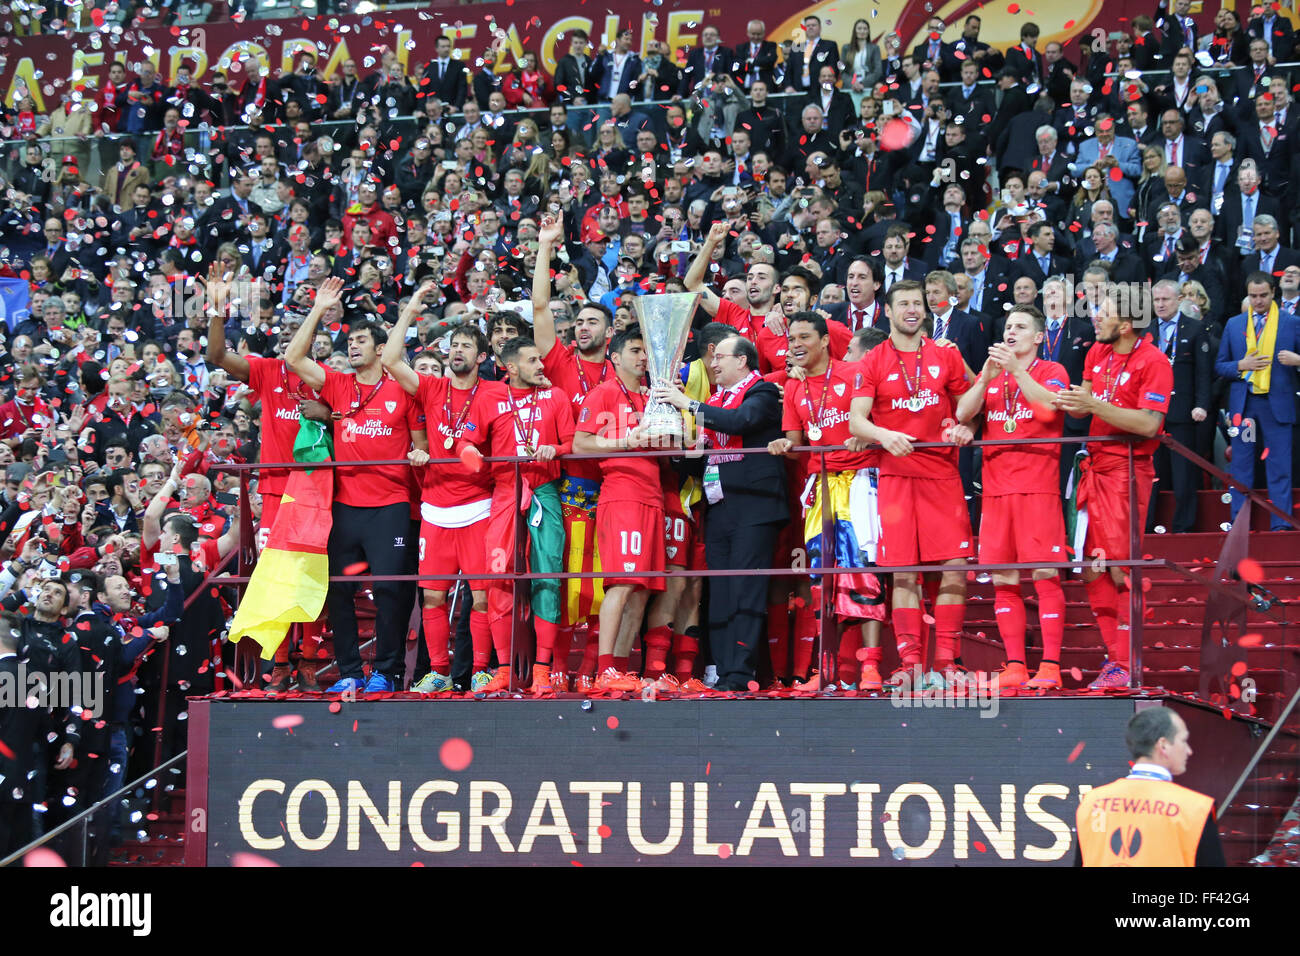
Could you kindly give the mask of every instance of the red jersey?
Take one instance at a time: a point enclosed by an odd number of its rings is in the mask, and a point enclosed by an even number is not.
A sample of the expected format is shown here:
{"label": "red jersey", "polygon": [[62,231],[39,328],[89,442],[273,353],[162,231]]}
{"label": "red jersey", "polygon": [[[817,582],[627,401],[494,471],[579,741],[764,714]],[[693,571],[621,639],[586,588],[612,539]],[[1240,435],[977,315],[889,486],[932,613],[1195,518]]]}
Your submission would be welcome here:
{"label": "red jersey", "polygon": [[[575,429],[607,439],[622,438],[639,423],[646,406],[646,398],[638,391],[627,390],[615,376],[592,390],[583,401]],[[609,501],[629,501],[643,504],[660,501],[663,495],[658,458],[619,456],[598,461],[603,479],[599,497],[602,504]]]}
{"label": "red jersey", "polygon": [[[784,410],[781,428],[786,432],[803,431],[810,446],[835,446],[845,444],[851,436],[849,428],[849,411],[858,374],[863,364],[831,361],[823,374],[810,376],[803,381],[786,381],[784,388]],[[851,471],[877,466],[877,450],[863,452],[836,451],[826,455],[827,468],[832,472]],[[807,455],[806,470],[815,474],[820,471],[820,455]],[[815,437],[809,432],[814,424],[821,432]]]}
{"label": "red jersey", "polygon": [[[587,394],[599,384],[612,379],[616,374],[611,361],[607,358],[601,363],[590,362],[582,358],[575,346],[563,346],[558,341],[543,358],[543,370],[554,389],[569,397],[575,419]],[[601,474],[599,463],[594,460],[578,460],[563,463],[563,471],[575,477],[599,482]]]}
{"label": "red jersey", "polygon": [[[754,316],[750,311],[735,304],[728,299],[720,298],[718,310],[714,317],[714,321],[730,326],[752,342],[757,342],[759,331],[763,326],[763,318]],[[783,361],[779,367],[785,366]]]}
{"label": "red jersey", "polygon": [[[772,332],[764,325],[758,332],[756,344],[760,359],[759,368],[764,374],[777,370],[785,370],[788,347],[788,336],[784,334],[779,335]],[[829,338],[829,355],[836,360],[842,359],[847,353],[853,334],[843,323],[831,319],[827,323]]]}
{"label": "red jersey", "polygon": [[[519,389],[508,387],[510,397],[497,403],[499,416],[493,427],[493,456],[532,456],[541,445],[554,445],[560,455],[571,452],[575,424],[572,406],[568,397],[557,389]],[[558,479],[561,471],[559,460],[521,464],[521,475],[533,487]],[[513,485],[514,464],[502,463],[495,466],[497,481]]]}
{"label": "red jersey", "polygon": [[[334,458],[338,462],[404,459],[411,447],[411,432],[425,430],[425,423],[418,405],[386,371],[378,383],[364,386],[352,375],[325,369],[325,382],[320,391],[322,401],[342,417],[334,421]],[[355,507],[377,507],[410,502],[409,465],[395,465],[335,468],[335,501]]]}
{"label": "red jersey", "polygon": [[[968,388],[964,364],[956,347],[939,346],[924,336],[917,352],[901,352],[888,340],[866,355],[861,363],[853,396],[873,398],[870,420],[878,427],[911,435],[919,442],[938,442],[943,440],[943,433],[955,420],[955,402]],[[919,449],[903,457],[882,453],[879,466],[882,475],[927,478],[956,477],[957,450],[956,446],[943,449]]]}
{"label": "red jersey", "polygon": [[31,427],[41,431],[56,420],[47,404],[37,396],[32,404],[22,405],[15,399],[0,406],[0,439],[9,439],[20,435]]}
{"label": "red jersey", "polygon": [[[420,375],[415,400],[422,411],[428,432],[431,458],[457,457],[465,446],[472,446],[486,457],[492,455],[492,424],[499,416],[498,403],[506,401],[507,387],[504,383],[480,379],[469,389],[454,389],[451,378]],[[427,469],[422,492],[422,501],[441,508],[455,507],[492,497],[493,469],[485,467],[475,473],[457,461],[453,464],[430,465]],[[449,438],[453,446],[446,447]]]}
{"label": "red jersey", "polygon": [[[993,496],[1026,493],[1059,494],[1060,445],[1041,444],[1036,445],[985,446],[983,453],[983,494]],[[1050,406],[1033,405],[1022,395],[1014,378],[1005,371],[989,383],[985,392],[985,438],[992,441],[1001,438],[1041,438],[1060,437],[1063,432],[1065,413]],[[1060,363],[1035,359],[1028,370],[1029,376],[1041,386],[1054,393],[1070,386],[1068,373]],[[1008,420],[1014,423],[1011,431],[1006,430]]]}
{"label": "red jersey", "polygon": [[[290,371],[283,360],[249,355],[249,384],[257,394],[262,407],[259,461],[288,462],[293,460],[293,448],[298,432],[300,421],[298,397],[319,399],[319,393],[305,384],[297,374]],[[262,494],[282,495],[289,476],[288,470],[276,469],[259,472],[259,489]]]}
{"label": "red jersey", "polygon": [[[1168,410],[1173,389],[1173,373],[1170,361],[1159,348],[1144,340],[1139,340],[1128,355],[1118,355],[1110,344],[1095,343],[1086,358],[1083,376],[1084,382],[1091,382],[1093,395],[1119,408],[1132,409],[1149,409],[1165,414]],[[1087,447],[1092,456],[1127,456],[1127,446],[1120,443],[1094,443]],[[1100,416],[1092,415],[1089,435],[1102,436],[1130,434],[1103,421]],[[1151,456],[1160,442],[1153,438],[1134,445],[1134,455]]]}

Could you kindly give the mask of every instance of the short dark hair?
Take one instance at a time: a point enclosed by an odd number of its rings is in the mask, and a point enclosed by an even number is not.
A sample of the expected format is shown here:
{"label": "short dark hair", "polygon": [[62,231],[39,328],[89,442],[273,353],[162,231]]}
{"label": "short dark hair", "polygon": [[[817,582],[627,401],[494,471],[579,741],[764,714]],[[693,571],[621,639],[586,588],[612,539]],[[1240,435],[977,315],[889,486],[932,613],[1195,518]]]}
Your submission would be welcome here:
{"label": "short dark hair", "polygon": [[1258,270],[1247,275],[1244,285],[1248,290],[1249,285],[1263,283],[1269,285],[1270,289],[1274,289],[1274,278],[1269,273]]}
{"label": "short dark hair", "polygon": [[449,337],[449,343],[458,338],[470,339],[478,354],[484,354],[490,352],[490,346],[487,339],[476,325],[462,325],[454,330]]}
{"label": "short dark hair", "polygon": [[780,277],[781,282],[791,278],[798,278],[803,280],[808,287],[810,295],[815,296],[818,294],[821,288],[821,280],[810,270],[802,266],[795,265],[788,270]]}
{"label": "short dark hair", "polygon": [[1177,733],[1173,720],[1173,711],[1163,706],[1152,706],[1138,712],[1130,720],[1126,728],[1125,741],[1131,756],[1135,759],[1150,756],[1159,740],[1163,738],[1172,741]]}
{"label": "short dark hair", "polygon": [[886,295],[886,303],[892,309],[895,295],[902,292],[920,292],[924,298],[924,288],[922,284],[915,280],[901,280],[892,285]]}
{"label": "short dark hair", "polygon": [[639,323],[627,326],[623,331],[615,333],[610,343],[609,354],[619,354],[623,351],[627,344],[633,341],[645,341]]}
{"label": "short dark hair", "polygon": [[525,324],[521,316],[515,311],[508,309],[491,312],[488,318],[488,329],[489,335],[499,325],[504,325],[515,330],[517,335],[521,335],[525,329]]}
{"label": "short dark hair", "polygon": [[388,334],[383,325],[365,320],[361,320],[350,324],[348,333],[349,337],[353,334],[360,332],[369,332],[376,347],[381,347],[387,342]]}
{"label": "short dark hair", "polygon": [[589,301],[582,304],[574,314],[576,319],[577,314],[586,309],[592,309],[598,311],[603,316],[607,329],[613,325],[613,313],[609,308],[598,302]]}
{"label": "short dark hair", "polygon": [[886,340],[888,336],[884,331],[874,326],[867,326],[854,333],[852,340],[858,343],[864,354],[869,352]]}
{"label": "short dark hair", "polygon": [[735,333],[734,327],[718,322],[709,322],[696,333],[695,340],[701,355],[706,354],[709,347],[714,346]]}
{"label": "short dark hair", "polygon": [[802,322],[810,324],[819,337],[824,337],[828,336],[828,328],[826,320],[822,315],[814,311],[802,311],[795,314],[788,319],[788,326],[792,326],[797,322]]}
{"label": "short dark hair", "polygon": [[199,529],[193,518],[187,513],[174,511],[164,519],[163,528],[171,531],[177,535],[182,545],[187,551],[197,542],[199,535]]}
{"label": "short dark hair", "polygon": [[501,348],[500,359],[503,365],[518,360],[519,353],[525,348],[536,347],[535,343],[531,338],[524,336],[517,336],[506,341]]}
{"label": "short dark hair", "polygon": [[744,336],[738,334],[734,334],[724,341],[735,341],[734,349],[736,356],[744,356],[746,363],[746,370],[753,371],[758,371],[759,355],[756,345]]}
{"label": "short dark hair", "polygon": [[1009,310],[1008,315],[1016,313],[1022,313],[1029,316],[1033,322],[1036,331],[1041,332],[1045,331],[1046,327],[1046,320],[1044,315],[1038,308],[1031,304],[1024,305],[1014,305]]}

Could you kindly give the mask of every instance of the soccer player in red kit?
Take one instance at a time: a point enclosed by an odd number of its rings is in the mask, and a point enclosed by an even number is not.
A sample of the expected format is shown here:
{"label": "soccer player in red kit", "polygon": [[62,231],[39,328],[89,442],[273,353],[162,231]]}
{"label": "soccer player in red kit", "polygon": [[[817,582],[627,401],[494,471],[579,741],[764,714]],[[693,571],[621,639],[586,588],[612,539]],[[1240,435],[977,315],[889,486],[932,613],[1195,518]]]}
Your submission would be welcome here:
{"label": "soccer player in red kit", "polygon": [[[866,356],[855,385],[850,418],[850,433],[863,440],[880,443],[888,454],[881,457],[879,487],[881,534],[877,563],[882,567],[938,563],[953,566],[943,573],[934,612],[936,636],[934,668],[949,681],[955,677],[965,606],[965,572],[961,567],[973,553],[968,511],[957,466],[957,446],[971,441],[971,431],[955,419],[955,404],[969,386],[962,357],[955,347],[938,345],[922,335],[926,309],[923,285],[907,279],[894,283],[885,299],[891,329],[889,339]],[[920,581],[918,573],[894,574],[892,620],[904,672],[924,667]],[[912,442],[952,442],[953,448],[913,450]],[[902,673],[891,676],[890,684],[901,683],[905,678]]]}
{"label": "soccer player in red kit", "polygon": [[[432,466],[422,485],[419,570],[423,592],[423,623],[431,670],[412,690],[435,695],[450,691],[450,627],[446,598],[457,571],[469,575],[472,595],[470,626],[473,643],[472,692],[485,692],[497,676],[488,671],[493,647],[487,611],[487,581],[473,576],[488,573],[487,533],[493,493],[493,471],[483,466],[481,458],[491,454],[493,422],[499,417],[498,406],[509,395],[505,383],[481,380],[478,371],[490,348],[476,326],[464,326],[451,333],[448,354],[449,377],[420,376],[405,362],[405,334],[411,322],[418,315],[423,297],[433,291],[433,283],[424,283],[404,308],[383,352],[384,366],[422,410],[430,437],[430,451],[411,453],[412,465],[426,466],[432,457],[462,459]],[[509,660],[499,661],[508,681]]]}
{"label": "soccer player in red kit", "polygon": [[[507,372],[509,397],[498,405],[499,418],[493,425],[493,457],[531,457],[533,462],[520,465],[521,488],[517,507],[514,463],[496,463],[494,499],[489,524],[488,548],[493,572],[512,571],[517,522],[523,515],[529,534],[526,568],[531,572],[558,575],[563,569],[564,527],[560,499],[561,471],[557,456],[571,452],[575,421],[569,398],[550,386],[543,373],[540,352],[530,339],[517,337],[503,343],[498,357]],[[531,687],[536,696],[553,692],[562,681],[563,671],[557,671],[554,683],[550,677],[560,617],[560,580],[554,577],[529,582],[536,640],[536,654]],[[514,604],[514,588],[511,580],[490,581],[488,596],[489,622],[499,662],[509,662],[511,621]],[[509,667],[499,671],[489,688],[503,680],[508,685]]]}
{"label": "soccer player in red kit", "polygon": [[[1065,533],[1059,495],[1059,453],[1057,445],[984,446],[980,563],[1056,563],[1066,560]],[[975,384],[958,402],[957,418],[968,422],[984,408],[987,438],[1050,438],[1062,436],[1065,416],[1052,404],[1057,394],[1069,385],[1068,373],[1061,364],[1036,357],[1046,333],[1046,319],[1034,306],[1015,306],[1006,318],[1002,342],[994,344]],[[1057,569],[1040,568],[1033,571],[1044,651],[1037,673],[1030,680],[1025,661],[1026,615],[1018,569],[991,572],[995,591],[995,617],[1006,652],[1006,664],[998,679],[999,692],[1013,697],[1022,688],[1037,691],[1061,689],[1060,654],[1064,631],[1065,599]]]}
{"label": "soccer player in red kit", "polygon": [[[876,497],[878,449],[866,449],[866,443],[850,434],[849,419],[859,364],[833,360],[829,355],[830,339],[825,318],[818,313],[805,311],[790,316],[788,337],[790,358],[803,372],[803,380],[786,382],[782,427],[786,436],[769,444],[770,453],[787,455],[792,447],[807,444],[814,446],[848,446],[851,451],[832,451],[825,455],[829,501],[822,495],[822,455],[808,455],[807,467],[812,478],[802,496],[805,518],[804,533],[810,567],[825,567],[823,532],[823,509],[830,509],[835,548],[835,567],[866,567],[874,564],[879,525]],[[879,633],[885,610],[883,591],[875,574],[865,571],[833,576],[818,587],[831,586],[835,595],[832,605],[838,621],[864,622],[867,649],[859,687],[866,690],[881,690]],[[819,663],[820,673],[827,674],[834,656],[827,648],[828,659]],[[814,605],[821,606],[818,588],[814,588]]]}
{"label": "soccer player in red kit", "polygon": [[[291,462],[302,411],[307,403],[319,404],[319,395],[282,361],[251,354],[244,356],[227,348],[224,325],[228,306],[241,304],[230,302],[231,283],[215,264],[209,273],[206,289],[208,300],[208,325],[206,357],[209,364],[224,369],[231,378],[251,386],[261,406],[259,459],[265,461]],[[290,472],[273,468],[258,473],[257,489],[263,500],[255,546],[260,554],[273,526]],[[315,676],[322,624],[319,620],[302,624],[298,688],[304,691],[319,691]],[[344,283],[337,277],[324,280],[306,321],[314,326],[325,312],[338,301]],[[292,671],[289,662],[289,635],[275,652],[275,666],[267,682],[267,690],[287,690]],[[300,325],[287,316],[283,318],[278,343],[283,351]]]}
{"label": "soccer player in red kit", "polygon": [[[647,572],[662,572],[665,568],[663,489],[658,458],[620,455],[600,461],[603,477],[597,509],[597,536],[605,572],[605,594],[600,613],[598,675],[593,689],[600,691],[627,691],[640,689],[640,680],[627,673],[628,660],[650,593],[664,590],[664,578],[639,576]],[[609,351],[616,373],[612,380],[593,388],[584,401],[576,425],[574,451],[579,454],[600,454],[644,448],[649,442],[638,426],[647,402],[640,390],[648,359],[639,326],[634,325],[615,335]]]}
{"label": "soccer player in red kit", "polygon": [[[1159,348],[1137,334],[1127,309],[1121,309],[1113,294],[1101,302],[1096,319],[1097,341],[1087,354],[1082,385],[1062,390],[1055,399],[1057,407],[1076,417],[1091,415],[1090,436],[1136,435],[1146,439],[1132,446],[1137,482],[1138,523],[1144,520],[1154,479],[1153,457],[1173,389],[1172,364]],[[1090,689],[1122,688],[1130,684],[1129,609],[1127,574],[1123,568],[1095,569],[1091,563],[1130,558],[1128,444],[1116,443],[1090,443],[1078,492],[1078,508],[1087,512],[1087,525],[1080,560],[1086,560],[1084,577],[1092,609],[1107,650],[1107,660]]]}
{"label": "soccer player in red kit", "polygon": [[701,293],[700,308],[714,320],[731,327],[752,342],[756,342],[764,317],[776,308],[776,297],[779,286],[779,272],[771,263],[752,263],[746,273],[746,294],[748,310],[725,298],[718,297],[710,288],[707,278],[714,250],[726,241],[730,224],[722,219],[712,225],[684,278],[684,283],[688,291]]}
{"label": "soccer player in red kit", "polygon": [[[285,362],[307,387],[318,389],[334,420],[334,460],[341,462],[403,459],[412,448],[427,448],[423,416],[401,387],[382,367],[379,352],[388,339],[383,328],[364,321],[352,322],[348,334],[348,361],[355,374],[346,374],[319,366],[308,354],[317,329],[316,322],[303,322],[286,349]],[[336,467],[332,526],[328,548],[330,576],[342,576],[347,568],[364,561],[375,576],[407,574],[407,550],[411,524],[411,493],[409,468],[404,465]],[[410,610],[408,591],[401,582],[378,582],[371,585],[376,607],[376,654],[364,688],[367,693],[392,691],[403,675],[405,638]],[[337,583],[329,586],[327,601],[340,677],[328,692],[360,691],[363,666],[359,652],[353,584]]]}
{"label": "soccer player in red kit", "polygon": [[[553,388],[570,398],[575,418],[587,394],[596,386],[613,378],[614,370],[605,352],[613,330],[613,315],[600,304],[588,302],[579,309],[574,323],[574,346],[565,346],[558,340],[552,311],[550,265],[553,251],[563,244],[563,218],[544,219],[539,229],[537,259],[532,287],[533,337],[543,359],[543,371]],[[595,516],[602,474],[597,460],[567,460],[562,467],[561,500],[566,534],[565,571],[596,573],[602,569],[596,539]],[[598,614],[604,594],[600,578],[574,578],[565,581],[561,604],[561,627],[557,639],[553,684],[566,673],[573,630],[588,621],[588,639],[575,689],[590,690],[596,665]]]}

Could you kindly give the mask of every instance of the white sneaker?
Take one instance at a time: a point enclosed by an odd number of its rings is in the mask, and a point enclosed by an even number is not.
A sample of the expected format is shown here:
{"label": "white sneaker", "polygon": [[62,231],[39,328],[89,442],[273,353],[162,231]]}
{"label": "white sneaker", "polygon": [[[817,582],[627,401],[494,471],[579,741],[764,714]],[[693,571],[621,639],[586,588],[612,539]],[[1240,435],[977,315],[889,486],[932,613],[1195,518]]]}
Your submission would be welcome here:
{"label": "white sneaker", "polygon": [[704,670],[703,683],[710,688],[716,685],[719,678],[715,664],[711,664],[706,666]]}

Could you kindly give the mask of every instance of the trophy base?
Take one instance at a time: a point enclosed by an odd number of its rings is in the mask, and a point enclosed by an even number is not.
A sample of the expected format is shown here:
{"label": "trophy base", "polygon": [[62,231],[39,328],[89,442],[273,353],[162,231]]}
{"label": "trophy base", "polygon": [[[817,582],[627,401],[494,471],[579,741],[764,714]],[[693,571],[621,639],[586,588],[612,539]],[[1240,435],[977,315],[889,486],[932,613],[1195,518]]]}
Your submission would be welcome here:
{"label": "trophy base", "polygon": [[641,431],[655,446],[662,447],[682,446],[685,438],[684,421],[680,412],[668,406],[660,408],[651,408],[642,418],[640,424]]}

